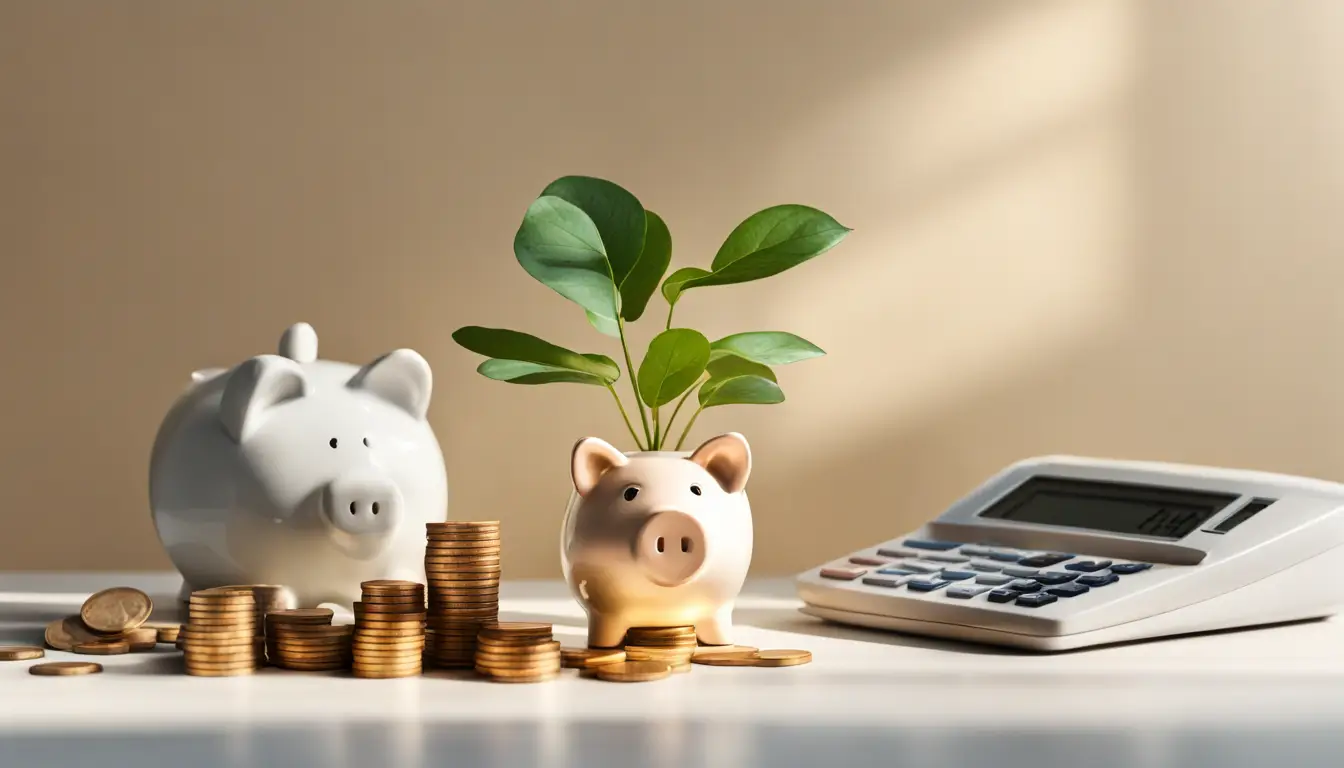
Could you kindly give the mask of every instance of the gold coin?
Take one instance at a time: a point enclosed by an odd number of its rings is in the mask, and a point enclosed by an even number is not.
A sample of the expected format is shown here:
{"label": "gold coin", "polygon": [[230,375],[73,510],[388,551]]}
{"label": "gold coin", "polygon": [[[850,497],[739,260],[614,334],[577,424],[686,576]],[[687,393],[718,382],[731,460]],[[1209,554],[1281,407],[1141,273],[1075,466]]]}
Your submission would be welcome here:
{"label": "gold coin", "polygon": [[173,626],[171,627],[162,627],[157,630],[157,642],[162,643],[175,643],[178,638],[180,630],[180,626]]}
{"label": "gold coin", "polygon": [[712,666],[755,666],[756,656],[756,650],[742,650],[740,651],[728,651],[713,653],[697,653],[692,656],[691,661],[696,664]]}
{"label": "gold coin", "polygon": [[49,623],[46,629],[44,640],[55,650],[70,651],[75,644],[83,642],[94,642],[98,640],[98,636],[86,628],[78,615],[72,615],[60,620]]}
{"label": "gold coin", "polygon": [[426,602],[425,596],[420,596],[384,598],[377,596],[367,596],[358,606],[364,610],[402,611],[413,610],[424,610]]}
{"label": "gold coin", "polygon": [[625,651],[618,649],[612,650],[580,648],[561,648],[562,666],[569,668],[585,668],[626,661]]}
{"label": "gold coin", "polygon": [[423,647],[394,648],[352,648],[352,658],[370,661],[381,661],[419,657],[423,652]]}
{"label": "gold coin", "polygon": [[427,552],[425,562],[445,565],[464,564],[470,565],[475,564],[497,564],[501,559],[500,553],[469,553],[461,554],[432,550]]}
{"label": "gold coin", "polygon": [[155,650],[157,646],[157,639],[149,642],[134,642],[128,643],[131,653],[151,651]]}
{"label": "gold coin", "polygon": [[287,664],[289,663],[276,666],[287,671],[304,672],[325,672],[344,671],[348,666],[342,663],[318,664]]}
{"label": "gold coin", "polygon": [[604,681],[623,682],[641,682],[658,680],[666,678],[671,674],[671,666],[662,662],[644,661],[626,661],[617,663],[602,665],[594,668],[595,675]]}
{"label": "gold coin", "polygon": [[367,614],[357,619],[355,626],[356,631],[364,628],[381,629],[394,629],[423,627],[427,617],[423,614]]}
{"label": "gold coin", "polygon": [[302,638],[280,637],[273,637],[268,639],[268,644],[280,647],[307,648],[318,647],[343,647],[349,645],[350,639],[343,636],[334,636],[332,637]]}
{"label": "gold coin", "polygon": [[379,580],[372,580],[361,582],[360,587],[362,591],[367,592],[384,591],[382,592],[415,590],[422,589],[423,585],[417,582],[405,580],[398,580],[383,579]]}
{"label": "gold coin", "polygon": [[699,646],[694,652],[694,657],[698,657],[723,653],[737,653],[742,652],[755,653],[759,649],[755,647],[739,645],[722,645],[718,646]]}
{"label": "gold coin", "polygon": [[89,662],[70,662],[49,662],[37,664],[29,667],[29,674],[43,676],[69,676],[82,675],[102,672],[103,668],[101,664]]}
{"label": "gold coin", "polygon": [[98,655],[117,655],[129,653],[131,648],[128,643],[120,641],[110,642],[92,642],[80,643],[73,646],[72,651],[77,654]]}
{"label": "gold coin", "polygon": [[35,646],[0,646],[0,661],[28,660],[42,657],[46,654],[41,647]]}
{"label": "gold coin", "polygon": [[392,639],[421,636],[425,634],[423,628],[376,629],[365,627],[360,629],[360,635],[369,640],[376,641],[380,639]]}
{"label": "gold coin", "polygon": [[138,628],[119,633],[115,636],[107,637],[106,639],[122,640],[132,644],[157,643],[157,628],[142,626]]}
{"label": "gold coin", "polygon": [[498,678],[521,677],[533,677],[541,675],[557,673],[560,668],[559,664],[541,665],[533,667],[512,669],[483,665],[477,662],[474,667],[475,671],[480,674]]}
{"label": "gold coin", "polygon": [[524,644],[503,645],[487,642],[479,644],[486,652],[500,654],[525,655],[531,653],[559,653],[561,648],[561,642],[551,640],[549,641],[541,641]]}
{"label": "gold coin", "polygon": [[500,574],[455,575],[448,577],[435,577],[431,579],[431,593],[466,593],[477,589],[498,591],[500,579]]}
{"label": "gold coin", "polygon": [[295,625],[287,626],[281,625],[268,628],[267,636],[277,638],[310,639],[337,639],[349,636],[353,631],[353,625],[336,626],[328,625],[310,625],[306,627],[302,625]]}
{"label": "gold coin", "polygon": [[387,671],[377,670],[368,670],[352,668],[353,675],[358,678],[373,679],[389,679],[419,677],[423,672],[423,668],[419,668],[404,670],[391,670]]}
{"label": "gold coin", "polygon": [[499,555],[502,551],[501,545],[497,542],[464,541],[456,542],[427,542],[425,550],[427,556],[436,556],[443,555],[448,556]]}
{"label": "gold coin", "polygon": [[754,666],[773,667],[791,666],[809,663],[812,659],[812,655],[809,651],[790,649],[779,649],[775,650],[762,650],[757,652],[754,662]]}
{"label": "gold coin", "polygon": [[142,591],[128,587],[115,587],[100,591],[90,596],[81,607],[80,618],[89,629],[96,632],[119,632],[137,627],[148,619],[153,607],[152,600]]}
{"label": "gold coin", "polygon": [[247,628],[217,627],[200,626],[188,624],[179,631],[179,638],[195,639],[211,641],[216,640],[227,640],[250,639],[255,637],[254,630]]}
{"label": "gold coin", "polygon": [[255,673],[255,666],[249,666],[240,668],[224,669],[219,669],[197,668],[187,667],[186,674],[193,676],[216,677],[241,676],[251,675]]}
{"label": "gold coin", "polygon": [[375,615],[380,618],[387,617],[423,617],[427,613],[425,605],[422,601],[418,603],[408,603],[397,605],[365,604],[355,609],[356,622],[363,615]]}
{"label": "gold coin", "polygon": [[267,620],[277,623],[294,624],[330,624],[334,615],[331,609],[291,609],[287,610],[270,611],[266,613]]}
{"label": "gold coin", "polygon": [[419,674],[423,669],[423,662],[418,656],[413,659],[394,663],[370,663],[355,659],[350,665],[351,670],[358,674],[362,673],[372,676],[376,675],[395,676],[412,675]]}
{"label": "gold coin", "polygon": [[406,636],[397,638],[383,637],[376,638],[358,637],[352,641],[351,647],[357,650],[362,649],[380,650],[385,649],[401,649],[415,647],[424,647],[425,639],[419,636]]}
{"label": "gold coin", "polygon": [[232,594],[203,595],[200,593],[193,593],[188,600],[188,609],[241,610],[256,608],[256,599],[248,593]]}
{"label": "gold coin", "polygon": [[678,636],[690,634],[695,634],[695,629],[693,625],[683,625],[679,626],[657,627],[632,627],[628,630],[628,634],[659,637],[666,636]]}
{"label": "gold coin", "polygon": [[555,660],[559,661],[561,657],[559,651],[555,649],[542,649],[525,653],[500,653],[490,649],[478,648],[475,655],[477,659],[504,664],[524,664]]}
{"label": "gold coin", "polygon": [[544,682],[553,680],[558,677],[558,672],[554,672],[530,677],[506,677],[490,676],[487,678],[493,682],[502,683],[516,683],[520,684]]}
{"label": "gold coin", "polygon": [[543,634],[550,635],[553,630],[553,625],[549,623],[531,622],[498,622],[493,626],[486,629],[491,632],[514,634]]}

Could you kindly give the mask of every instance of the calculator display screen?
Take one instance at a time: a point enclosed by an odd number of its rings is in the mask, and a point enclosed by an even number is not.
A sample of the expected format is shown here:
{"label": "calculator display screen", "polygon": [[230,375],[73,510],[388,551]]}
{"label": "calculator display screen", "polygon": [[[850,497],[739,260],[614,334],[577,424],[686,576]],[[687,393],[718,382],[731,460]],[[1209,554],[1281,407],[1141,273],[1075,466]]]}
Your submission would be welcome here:
{"label": "calculator display screen", "polygon": [[1174,540],[1183,538],[1239,497],[1233,494],[1118,483],[1034,476],[982,512],[980,517],[1044,525],[1062,526]]}

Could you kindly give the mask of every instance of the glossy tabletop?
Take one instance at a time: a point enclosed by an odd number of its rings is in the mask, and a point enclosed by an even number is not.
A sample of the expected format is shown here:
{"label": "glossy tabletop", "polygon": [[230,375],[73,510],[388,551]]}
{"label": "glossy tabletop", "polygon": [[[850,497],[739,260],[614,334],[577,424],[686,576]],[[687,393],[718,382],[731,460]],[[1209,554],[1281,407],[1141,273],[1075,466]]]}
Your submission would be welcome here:
{"label": "glossy tabletop", "polygon": [[[195,678],[184,675],[180,655],[168,645],[157,652],[95,659],[107,667],[103,675],[47,679],[26,674],[31,662],[0,662],[0,766],[352,766],[449,765],[474,766],[756,766],[851,765],[919,767],[1015,766],[1337,766],[1344,751],[1344,619],[1044,655],[930,640],[827,624],[801,614],[789,581],[752,581],[738,604],[736,642],[764,648],[803,648],[815,654],[811,665],[777,669],[703,667],[654,683],[618,684],[578,678],[570,669],[555,683],[501,686],[458,672],[434,672],[406,680],[364,680],[337,673],[300,673],[268,669],[247,678]],[[172,598],[180,582],[170,574],[0,574],[0,644],[40,643],[45,622],[73,613],[90,592],[112,585],[138,586],[156,597],[156,620],[178,618]],[[584,642],[584,615],[560,582],[505,582],[501,618],[549,621],[566,646]],[[89,659],[49,650],[45,660]]]}

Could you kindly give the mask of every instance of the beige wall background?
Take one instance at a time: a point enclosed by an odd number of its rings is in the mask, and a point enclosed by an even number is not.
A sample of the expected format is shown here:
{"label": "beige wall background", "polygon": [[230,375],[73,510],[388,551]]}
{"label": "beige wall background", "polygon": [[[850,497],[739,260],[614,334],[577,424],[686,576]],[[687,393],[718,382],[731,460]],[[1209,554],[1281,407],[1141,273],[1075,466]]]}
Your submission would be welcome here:
{"label": "beige wall background", "polygon": [[[694,437],[738,429],[753,442],[757,574],[786,574],[917,525],[1009,461],[1052,452],[1233,465],[1343,479],[1344,243],[1344,4],[1336,2],[829,1],[263,2],[0,0],[0,489],[0,569],[155,569],[167,567],[147,510],[147,459],[158,422],[193,370],[271,351],[288,323],[313,322],[324,356],[360,362],[400,345],[421,350],[436,370],[433,422],[450,468],[452,517],[503,520],[506,576],[558,576],[557,541],[572,441],[592,433],[619,442],[625,431],[605,391],[575,387],[515,388],[476,376],[477,358],[452,344],[449,333],[466,323],[520,328],[587,352],[619,349],[589,329],[577,309],[527,277],[512,257],[511,239],[527,205],[550,179],[573,172],[616,179],[665,217],[674,233],[674,266],[706,265],[733,224],[766,205],[798,201],[825,209],[856,231],[831,254],[768,282],[688,293],[677,318],[713,337],[743,330],[792,330],[820,344],[830,356],[779,370],[788,403],[705,412]],[[640,350],[653,329],[635,327]]]}

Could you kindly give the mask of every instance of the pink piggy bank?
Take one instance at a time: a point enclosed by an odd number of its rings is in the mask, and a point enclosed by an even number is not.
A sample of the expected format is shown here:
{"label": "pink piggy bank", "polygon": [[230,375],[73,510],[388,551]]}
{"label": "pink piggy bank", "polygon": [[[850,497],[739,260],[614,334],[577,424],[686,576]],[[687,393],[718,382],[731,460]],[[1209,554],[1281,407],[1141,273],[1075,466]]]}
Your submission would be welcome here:
{"label": "pink piggy bank", "polygon": [[750,449],[743,435],[732,432],[707,441],[693,452],[635,452],[627,455],[597,437],[580,440],[572,451],[571,468],[574,490],[564,521],[561,556],[567,582],[589,617],[588,645],[597,648],[619,646],[630,627],[694,626],[700,642],[710,645],[731,645],[732,607],[745,579],[752,555],[753,529],[749,504],[744,490],[751,468]]}

